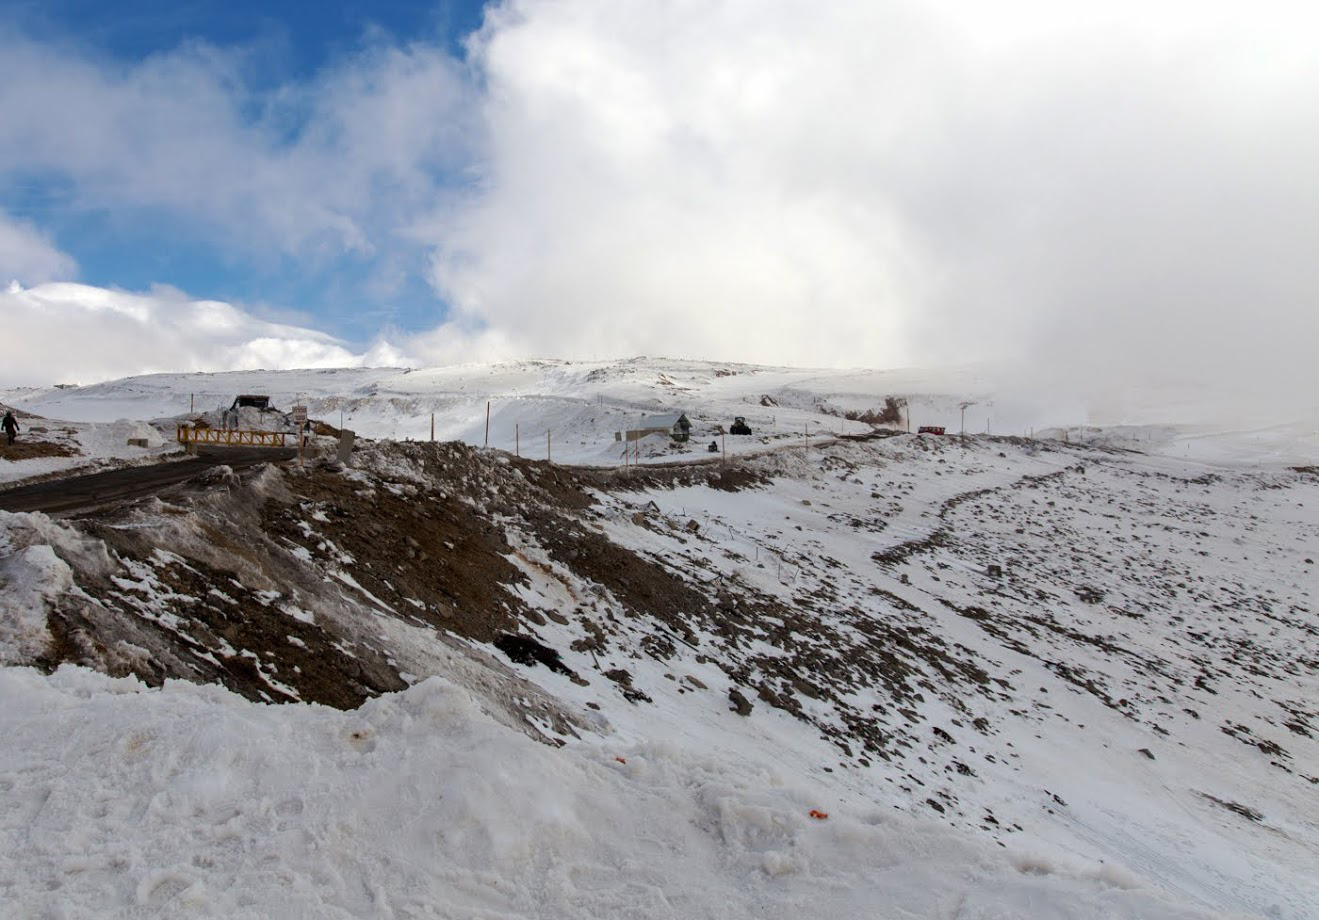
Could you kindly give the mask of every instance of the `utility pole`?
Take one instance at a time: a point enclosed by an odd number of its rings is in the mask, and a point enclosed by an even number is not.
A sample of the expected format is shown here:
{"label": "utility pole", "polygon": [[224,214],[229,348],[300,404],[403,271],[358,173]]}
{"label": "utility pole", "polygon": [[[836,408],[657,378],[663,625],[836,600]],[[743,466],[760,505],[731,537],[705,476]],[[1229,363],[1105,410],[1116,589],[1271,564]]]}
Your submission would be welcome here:
{"label": "utility pole", "polygon": [[485,438],[484,447],[488,448],[490,416],[490,409],[491,405],[490,401],[487,401],[487,409],[485,431]]}
{"label": "utility pole", "polygon": [[966,408],[977,404],[973,401],[964,401],[959,404],[961,412],[961,425],[960,436],[963,447],[965,447],[966,442],[965,433],[965,412]]}
{"label": "utility pole", "polygon": [[435,439],[435,421],[434,414],[432,411],[430,419],[430,441],[433,443]]}
{"label": "utility pole", "polygon": [[297,432],[298,446],[298,456],[299,466],[302,467],[304,463],[305,430],[307,421],[307,407],[300,402],[291,408]]}
{"label": "utility pole", "polygon": [[515,423],[515,456],[520,457],[520,423]]}
{"label": "utility pole", "polygon": [[552,462],[551,445],[551,432],[547,430],[546,434],[547,442],[547,462]]}

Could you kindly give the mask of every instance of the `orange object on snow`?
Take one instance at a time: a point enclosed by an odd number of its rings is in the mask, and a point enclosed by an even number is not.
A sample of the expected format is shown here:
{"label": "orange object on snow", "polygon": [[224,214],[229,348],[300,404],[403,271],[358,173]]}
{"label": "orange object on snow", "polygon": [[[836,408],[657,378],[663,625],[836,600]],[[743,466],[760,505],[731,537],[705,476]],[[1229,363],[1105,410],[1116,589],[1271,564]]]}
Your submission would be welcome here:
{"label": "orange object on snow", "polygon": [[620,756],[616,756],[614,759],[621,764],[626,764],[626,759]]}
{"label": "orange object on snow", "polygon": [[809,812],[810,817],[820,820],[824,820],[829,817],[828,813],[815,809],[811,809]]}

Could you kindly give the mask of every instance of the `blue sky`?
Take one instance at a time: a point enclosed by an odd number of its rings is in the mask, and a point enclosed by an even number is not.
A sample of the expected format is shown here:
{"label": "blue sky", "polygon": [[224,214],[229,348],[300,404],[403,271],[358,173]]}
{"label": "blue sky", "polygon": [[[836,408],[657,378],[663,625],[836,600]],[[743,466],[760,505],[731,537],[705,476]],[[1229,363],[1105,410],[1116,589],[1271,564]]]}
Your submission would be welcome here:
{"label": "blue sky", "polygon": [[1113,0],[1093,5],[1040,0],[519,0],[294,4],[0,0],[0,285],[0,315],[27,345],[22,366],[6,361],[0,378],[86,379],[91,372],[393,361],[418,364],[524,356],[583,358],[645,354],[801,366],[906,366],[997,360],[1094,388],[1158,377],[1224,387],[1297,374],[1289,389],[1319,386],[1308,344],[1318,339],[1319,121],[1319,8],[1284,0]]}
{"label": "blue sky", "polygon": [[[444,315],[445,302],[426,281],[423,252],[392,251],[386,256],[405,263],[406,272],[386,286],[372,282],[381,258],[361,253],[339,254],[330,259],[268,251],[255,253],[228,245],[214,226],[196,223],[185,210],[157,202],[118,201],[113,205],[88,200],[68,174],[25,169],[0,174],[0,198],[11,216],[40,227],[57,247],[76,259],[78,281],[141,291],[162,283],[202,297],[243,303],[267,315],[301,317],[347,340],[369,340],[385,327],[409,333],[434,326]],[[90,60],[111,73],[139,68],[152,58],[205,47],[243,59],[238,74],[256,110],[274,97],[309,85],[326,72],[351,63],[369,49],[425,42],[462,60],[464,39],[480,26],[484,7],[478,0],[444,0],[432,3],[375,0],[371,3],[131,0],[112,4],[90,0],[43,0],[0,5],[0,22],[34,42],[66,50],[65,60]],[[296,133],[303,126],[295,106],[276,114],[276,124],[265,127]],[[460,170],[451,181],[462,183]]]}
{"label": "blue sky", "polygon": [[261,48],[270,79],[305,78],[335,59],[355,52],[368,32],[380,28],[396,39],[442,40],[456,53],[461,53],[460,39],[480,26],[484,4],[475,0],[442,0],[428,3],[411,0],[373,0],[367,3],[236,0],[225,2],[198,0],[132,0],[110,4],[96,0],[35,0],[5,4],[14,21],[35,37],[74,41],[122,60],[132,61],[197,40],[220,46],[245,46]]}

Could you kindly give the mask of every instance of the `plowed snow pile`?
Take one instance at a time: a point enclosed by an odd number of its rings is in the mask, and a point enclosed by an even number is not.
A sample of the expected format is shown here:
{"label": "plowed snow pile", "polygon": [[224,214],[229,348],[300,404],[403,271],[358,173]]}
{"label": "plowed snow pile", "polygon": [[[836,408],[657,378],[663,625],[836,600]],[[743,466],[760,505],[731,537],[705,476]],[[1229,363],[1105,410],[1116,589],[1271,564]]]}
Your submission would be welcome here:
{"label": "plowed snow pile", "polygon": [[1071,872],[1043,863],[1017,864],[983,844],[857,801],[823,821],[809,814],[829,792],[752,763],[734,762],[670,746],[586,746],[564,751],[541,745],[486,718],[468,693],[437,677],[345,713],[322,707],[273,707],[253,704],[218,688],[171,682],[160,690],[67,667],[46,678],[29,669],[0,670],[5,747],[0,775],[6,803],[0,830],[0,875],[8,917],[404,918],[441,917],[634,918],[872,916],[1188,918],[1208,915],[1172,906],[1120,873]]}

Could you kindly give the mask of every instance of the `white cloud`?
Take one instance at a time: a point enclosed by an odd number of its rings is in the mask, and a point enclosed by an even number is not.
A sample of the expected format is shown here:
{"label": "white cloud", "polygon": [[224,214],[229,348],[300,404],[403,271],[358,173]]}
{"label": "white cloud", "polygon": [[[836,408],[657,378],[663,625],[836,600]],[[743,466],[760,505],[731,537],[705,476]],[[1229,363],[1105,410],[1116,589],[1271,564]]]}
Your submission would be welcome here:
{"label": "white cloud", "polygon": [[1319,235],[1319,61],[1307,50],[1317,17],[1289,3],[1114,3],[1088,7],[1017,0],[1001,6],[966,2],[802,4],[789,0],[652,3],[510,0],[490,18],[473,51],[488,88],[483,102],[489,145],[479,190],[435,222],[435,281],[471,321],[500,331],[517,347],[551,354],[676,353],[802,364],[872,364],[1014,357],[1103,386],[1158,374],[1216,383],[1268,378],[1271,386],[1311,382],[1319,285],[1308,243]]}
{"label": "white cloud", "polygon": [[[947,363],[984,357],[1017,358],[1034,379],[1070,378],[1096,390],[1166,376],[1204,386],[1314,389],[1319,286],[1310,245],[1319,231],[1319,63],[1310,46],[1319,15],[1285,0],[1077,4],[1041,0],[821,3],[727,0],[510,0],[492,8],[464,63],[432,45],[373,42],[306,83],[256,91],[242,52],[188,46],[128,68],[91,60],[77,50],[12,38],[0,44],[0,173],[66,178],[76,203],[130,220],[153,214],[208,232],[226,257],[330,272],[340,259],[375,266],[364,291],[400,289],[420,254],[432,253],[431,282],[456,309],[403,347],[426,361],[541,354],[582,357],[646,353],[799,364]],[[328,361],[342,345],[304,330],[231,342],[233,362]],[[181,340],[192,342],[203,321],[192,318]]]}
{"label": "white cloud", "polygon": [[77,275],[77,265],[73,258],[56,247],[46,234],[28,222],[14,219],[0,211],[0,281],[14,281],[30,284],[53,280],[65,280]]}
{"label": "white cloud", "polygon": [[264,321],[228,303],[190,300],[179,292],[164,288],[145,293],[123,292],[70,283],[50,283],[27,289],[15,286],[0,294],[0,314],[5,318],[6,358],[0,366],[0,384],[34,386],[65,382],[82,384],[152,372],[406,365],[412,363],[396,348],[383,340],[364,353],[355,353],[336,339],[314,330]]}
{"label": "white cloud", "polygon": [[69,207],[111,212],[117,220],[170,220],[250,259],[272,250],[314,262],[346,255],[369,256],[433,202],[443,174],[464,158],[466,82],[458,62],[440,49],[421,45],[397,48],[370,46],[308,82],[256,91],[248,78],[253,63],[240,52],[193,44],[125,68],[96,60],[74,48],[39,43],[14,36],[0,44],[0,175],[53,178],[71,185]]}

